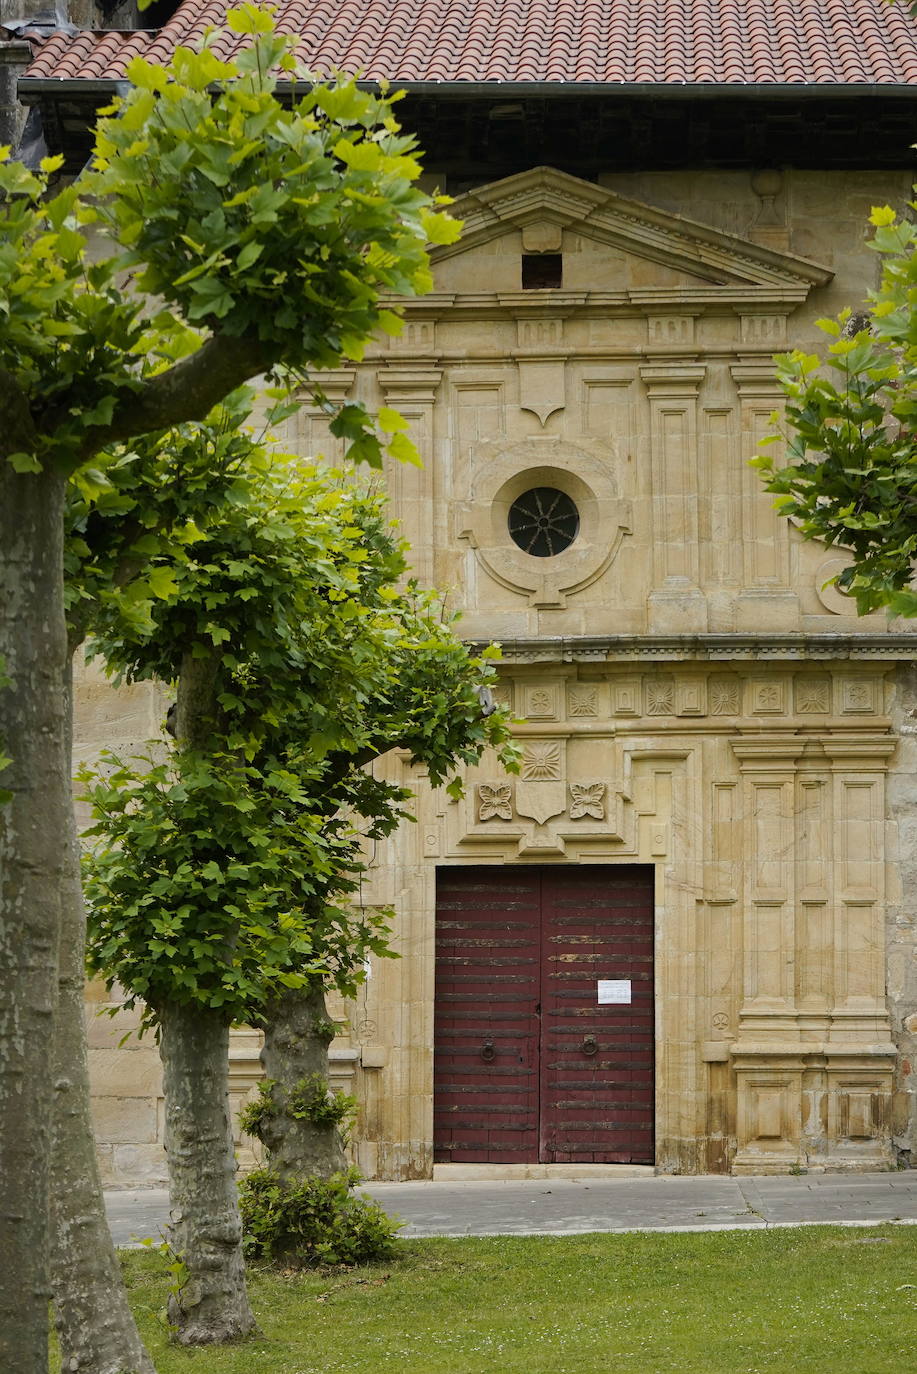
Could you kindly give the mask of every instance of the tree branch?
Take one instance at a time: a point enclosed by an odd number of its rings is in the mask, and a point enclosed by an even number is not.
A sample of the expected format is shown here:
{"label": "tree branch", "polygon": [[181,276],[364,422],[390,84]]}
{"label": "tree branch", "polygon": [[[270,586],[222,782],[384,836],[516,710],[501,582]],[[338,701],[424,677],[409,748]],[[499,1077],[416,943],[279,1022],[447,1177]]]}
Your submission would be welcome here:
{"label": "tree branch", "polygon": [[215,335],[208,339],[197,351],[165,371],[149,378],[138,391],[125,397],[116,408],[110,424],[87,429],[80,450],[80,458],[83,462],[103,447],[187,422],[203,420],[211,409],[234,389],[275,365],[280,352],[259,339]]}

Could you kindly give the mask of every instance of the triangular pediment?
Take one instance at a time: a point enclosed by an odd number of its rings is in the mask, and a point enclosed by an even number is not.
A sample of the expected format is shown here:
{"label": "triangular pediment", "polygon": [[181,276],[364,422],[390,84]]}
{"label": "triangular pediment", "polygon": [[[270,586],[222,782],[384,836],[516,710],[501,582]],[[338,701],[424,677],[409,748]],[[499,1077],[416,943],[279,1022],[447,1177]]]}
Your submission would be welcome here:
{"label": "triangular pediment", "polygon": [[756,296],[771,292],[803,300],[812,287],[826,285],[834,275],[828,268],[622,196],[613,191],[548,167],[539,167],[478,188],[457,198],[450,212],[465,223],[459,242],[433,251],[434,262],[478,249],[520,229],[533,242],[550,242],[551,231],[570,231],[623,255],[658,264],[669,274],[699,288],[751,289]]}

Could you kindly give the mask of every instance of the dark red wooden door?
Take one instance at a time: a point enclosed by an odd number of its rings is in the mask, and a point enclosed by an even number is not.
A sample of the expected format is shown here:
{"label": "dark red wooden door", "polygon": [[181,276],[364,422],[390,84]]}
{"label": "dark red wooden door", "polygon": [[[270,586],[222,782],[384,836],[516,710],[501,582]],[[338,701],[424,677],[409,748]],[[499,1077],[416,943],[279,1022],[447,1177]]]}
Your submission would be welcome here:
{"label": "dark red wooden door", "polygon": [[653,869],[591,866],[546,868],[478,867],[439,870],[437,892],[434,1099],[434,1149],[437,1162],[653,1162]]}

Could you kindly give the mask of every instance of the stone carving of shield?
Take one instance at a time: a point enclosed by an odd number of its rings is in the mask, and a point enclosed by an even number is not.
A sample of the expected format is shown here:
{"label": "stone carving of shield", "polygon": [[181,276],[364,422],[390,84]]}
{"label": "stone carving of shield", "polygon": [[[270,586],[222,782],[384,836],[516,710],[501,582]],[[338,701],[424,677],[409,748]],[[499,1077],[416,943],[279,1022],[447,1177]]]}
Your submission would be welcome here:
{"label": "stone carving of shield", "polygon": [[549,819],[564,812],[566,808],[566,784],[562,781],[540,780],[516,780],[516,811],[518,815],[535,820],[537,824],[544,825]]}

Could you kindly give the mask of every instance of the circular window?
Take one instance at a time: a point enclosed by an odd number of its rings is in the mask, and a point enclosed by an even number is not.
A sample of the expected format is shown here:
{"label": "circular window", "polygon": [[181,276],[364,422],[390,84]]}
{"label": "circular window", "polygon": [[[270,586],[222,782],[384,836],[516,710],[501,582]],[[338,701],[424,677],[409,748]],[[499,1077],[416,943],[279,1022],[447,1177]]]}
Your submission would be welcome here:
{"label": "circular window", "polygon": [[538,557],[550,557],[565,551],[576,539],[580,524],[579,513],[573,501],[566,493],[552,487],[535,487],[523,493],[510,506],[508,518],[509,533],[515,544],[526,553]]}

